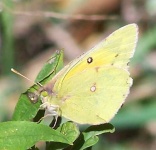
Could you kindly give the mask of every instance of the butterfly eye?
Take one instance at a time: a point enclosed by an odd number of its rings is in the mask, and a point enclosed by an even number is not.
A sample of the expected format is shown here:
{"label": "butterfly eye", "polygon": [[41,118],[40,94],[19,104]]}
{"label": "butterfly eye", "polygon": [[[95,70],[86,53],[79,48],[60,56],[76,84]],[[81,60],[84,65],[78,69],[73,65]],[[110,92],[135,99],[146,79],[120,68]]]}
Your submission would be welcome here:
{"label": "butterfly eye", "polygon": [[93,62],[93,58],[91,57],[90,56],[87,60],[88,65],[89,64]]}
{"label": "butterfly eye", "polygon": [[46,91],[42,91],[41,94],[41,96],[46,97],[48,96],[48,92]]}

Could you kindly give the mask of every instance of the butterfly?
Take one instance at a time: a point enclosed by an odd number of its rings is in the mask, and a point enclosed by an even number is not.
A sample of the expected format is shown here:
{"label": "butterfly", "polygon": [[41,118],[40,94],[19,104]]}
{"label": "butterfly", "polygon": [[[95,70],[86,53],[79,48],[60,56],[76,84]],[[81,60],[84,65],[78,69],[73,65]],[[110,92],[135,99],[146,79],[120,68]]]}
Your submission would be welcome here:
{"label": "butterfly", "polygon": [[128,66],[130,59],[134,54],[138,38],[138,26],[135,24],[129,24],[117,30],[111,34],[90,50],[85,53],[71,62],[55,75],[53,79],[46,85],[44,87],[44,95],[41,91],[41,99],[42,103],[41,108],[45,109],[54,116],[62,116],[70,120],[80,124],[89,124],[94,125],[106,123],[112,119],[119,109],[124,102],[128,94],[133,81],[128,70],[129,66]]}

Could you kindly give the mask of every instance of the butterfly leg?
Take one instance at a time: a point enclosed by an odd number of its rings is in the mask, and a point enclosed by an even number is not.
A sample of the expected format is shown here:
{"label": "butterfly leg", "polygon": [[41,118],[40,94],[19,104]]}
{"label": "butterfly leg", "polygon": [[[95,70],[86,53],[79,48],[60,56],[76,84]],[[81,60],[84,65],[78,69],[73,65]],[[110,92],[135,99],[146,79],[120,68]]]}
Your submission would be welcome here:
{"label": "butterfly leg", "polygon": [[44,102],[44,103],[40,105],[40,109],[46,109],[46,111],[47,111],[54,116],[58,116],[59,114],[58,115],[59,110],[59,106],[57,105],[53,105],[48,102]]}
{"label": "butterfly leg", "polygon": [[55,124],[54,122],[53,128],[54,128],[57,122],[57,121],[59,114],[59,106],[58,105],[54,105],[50,104],[47,108],[47,110],[50,114],[49,115],[51,114],[55,119]]}
{"label": "butterfly leg", "polygon": [[59,113],[59,106],[57,105],[53,105],[48,102],[43,103],[41,106],[40,104],[40,109],[46,109],[46,112],[47,114],[39,120],[39,122],[45,118],[46,117],[51,116],[55,118],[55,122],[53,126],[53,128],[54,128],[57,122],[57,120],[59,115],[58,111]]}

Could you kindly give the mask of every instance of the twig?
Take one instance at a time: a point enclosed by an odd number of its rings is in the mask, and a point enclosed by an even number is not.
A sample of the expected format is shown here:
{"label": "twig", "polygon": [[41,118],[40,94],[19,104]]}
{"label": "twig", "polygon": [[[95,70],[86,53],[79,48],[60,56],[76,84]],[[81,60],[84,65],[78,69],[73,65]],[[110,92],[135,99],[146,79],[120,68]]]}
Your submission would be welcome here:
{"label": "twig", "polygon": [[64,14],[53,12],[37,11],[33,12],[32,10],[32,12],[28,11],[17,11],[17,10],[15,11],[10,9],[6,6],[3,3],[3,5],[1,4],[5,9],[15,15],[19,15],[32,16],[40,16],[50,18],[64,19],[68,19],[83,20],[94,21],[109,20],[114,20],[118,18],[119,17],[114,15],[114,16],[98,15],[91,15],[75,14]]}

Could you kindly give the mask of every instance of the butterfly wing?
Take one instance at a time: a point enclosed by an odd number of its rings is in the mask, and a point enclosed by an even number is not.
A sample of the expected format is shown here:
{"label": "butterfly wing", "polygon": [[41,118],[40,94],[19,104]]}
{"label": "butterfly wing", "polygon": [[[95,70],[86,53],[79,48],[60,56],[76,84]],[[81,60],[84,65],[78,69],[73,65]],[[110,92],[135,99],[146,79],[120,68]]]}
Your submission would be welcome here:
{"label": "butterfly wing", "polygon": [[56,76],[58,83],[59,81],[58,90],[60,88],[63,81],[69,78],[73,75],[78,73],[86,69],[96,67],[97,65],[97,67],[105,65],[105,66],[110,65],[112,65],[123,68],[124,69],[128,69],[128,63],[130,59],[133,55],[135,50],[136,45],[138,36],[138,28],[136,24],[130,24],[119,29],[114,32],[105,39],[98,44],[89,51],[73,61],[62,70],[63,75],[61,75],[58,81],[58,77]]}
{"label": "butterfly wing", "polygon": [[132,80],[129,76],[128,67],[128,63],[130,59],[133,55],[136,45],[138,32],[137,31],[137,25],[131,24],[117,30],[99,44],[89,51],[73,61],[59,72],[52,81],[54,83],[51,89],[55,96],[49,99],[50,104],[59,106],[63,116],[78,123],[86,124],[99,124],[107,122],[113,117],[124,101],[126,97],[129,92],[129,89],[132,83]]}
{"label": "butterfly wing", "polygon": [[[129,87],[130,87],[132,83],[132,79],[129,77],[129,73],[125,70],[118,68],[110,66],[106,67],[102,66],[98,68],[90,68],[75,75],[62,82],[61,88],[57,96],[56,103],[58,105],[59,105],[61,111],[61,115],[71,120],[81,124],[100,124],[104,123],[109,122],[116,113],[121,106],[129,92]],[[57,92],[54,88],[54,93]]]}

